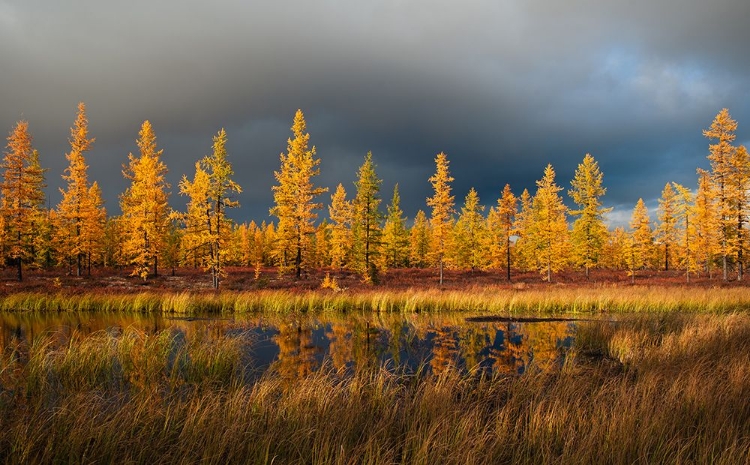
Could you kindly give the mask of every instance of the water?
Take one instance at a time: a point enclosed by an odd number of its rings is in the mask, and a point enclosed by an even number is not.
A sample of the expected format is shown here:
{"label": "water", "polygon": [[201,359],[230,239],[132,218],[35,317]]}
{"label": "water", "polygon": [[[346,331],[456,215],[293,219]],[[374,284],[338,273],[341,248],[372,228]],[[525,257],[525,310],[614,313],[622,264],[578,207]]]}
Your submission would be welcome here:
{"label": "water", "polygon": [[530,369],[553,370],[561,367],[572,345],[579,321],[500,321],[463,314],[432,315],[414,314],[311,315],[301,314],[285,316],[269,315],[236,315],[228,318],[204,317],[180,317],[156,314],[49,313],[0,313],[0,350],[20,342],[30,342],[38,337],[51,334],[62,343],[73,335],[84,336],[104,331],[116,336],[129,327],[152,335],[166,330],[178,332],[188,338],[244,337],[248,339],[248,357],[253,367],[262,371],[271,368],[286,376],[304,376],[327,364],[337,369],[350,370],[362,367],[384,365],[392,369],[413,371],[424,365],[435,374],[448,369],[469,373],[486,372],[522,373]]}

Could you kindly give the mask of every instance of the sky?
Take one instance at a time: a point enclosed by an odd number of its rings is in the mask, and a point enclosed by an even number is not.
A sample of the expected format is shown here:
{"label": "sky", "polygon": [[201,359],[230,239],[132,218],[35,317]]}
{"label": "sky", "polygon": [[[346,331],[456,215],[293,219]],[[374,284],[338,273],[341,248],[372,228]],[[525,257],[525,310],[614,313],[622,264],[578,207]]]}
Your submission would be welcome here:
{"label": "sky", "polygon": [[654,220],[657,201],[666,182],[696,187],[696,168],[707,168],[708,140],[701,135],[724,106],[738,122],[737,144],[750,144],[750,27],[750,3],[746,0],[636,0],[612,2],[597,0],[384,0],[365,2],[346,0],[216,0],[131,0],[123,3],[94,0],[0,0],[0,129],[9,132],[18,120],[27,120],[47,175],[49,203],[58,204],[69,134],[79,100],[86,103],[90,134],[97,139],[87,157],[90,179],[101,184],[109,215],[120,214],[118,198],[128,185],[121,172],[144,120],[152,122],[169,174],[172,206],[183,209],[186,199],[178,194],[181,176],[193,177],[195,162],[211,152],[212,136],[225,127],[229,158],[243,192],[237,197],[242,205],[231,214],[236,221],[268,221],[280,152],[285,151],[295,110],[303,109],[311,139],[321,161],[317,184],[331,189],[319,199],[326,207],[339,181],[352,197],[356,172],[370,150],[382,184],[383,211],[397,182],[405,214],[411,220],[432,193],[428,178],[434,173],[436,153],[448,154],[458,210],[471,186],[485,205],[493,205],[507,182],[518,196],[524,188],[532,193],[548,162],[555,168],[564,199],[577,166],[588,152],[599,162],[607,192],[602,202],[615,210],[608,217],[612,225],[626,225],[638,197],[646,200]]}

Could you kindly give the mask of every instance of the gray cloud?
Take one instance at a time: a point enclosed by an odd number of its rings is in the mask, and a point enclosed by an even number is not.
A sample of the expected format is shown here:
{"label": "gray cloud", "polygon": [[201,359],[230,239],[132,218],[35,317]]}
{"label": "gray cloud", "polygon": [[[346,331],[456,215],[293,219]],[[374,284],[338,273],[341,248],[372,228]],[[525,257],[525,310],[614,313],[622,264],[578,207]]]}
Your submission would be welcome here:
{"label": "gray cloud", "polygon": [[566,188],[578,163],[588,151],[600,162],[609,191],[604,202],[625,210],[639,198],[654,200],[668,180],[694,185],[696,166],[706,166],[707,141],[700,135],[720,109],[727,105],[740,124],[738,140],[748,140],[750,59],[743,48],[750,42],[750,30],[745,24],[750,8],[746,1],[724,0],[705,2],[677,0],[608,2],[590,0],[474,1],[385,0],[368,5],[340,0],[319,1],[132,2],[0,0],[0,126],[9,130],[17,119],[28,119],[49,176],[51,202],[57,203],[69,131],[79,99],[87,103],[91,134],[98,139],[89,157],[91,178],[101,182],[110,211],[117,214],[117,196],[125,187],[120,168],[134,147],[139,125],[146,118],[153,123],[169,169],[175,207],[185,202],[176,193],[181,175],[192,176],[194,162],[210,151],[212,135],[225,126],[237,179],[244,188],[237,220],[267,219],[278,154],[285,149],[294,110],[302,107],[321,160],[320,183],[333,189],[339,181],[352,193],[356,169],[369,149],[373,151],[387,204],[393,184],[399,183],[406,212],[410,217],[425,206],[435,153],[445,150],[450,160],[459,204],[470,187],[476,187],[484,203],[493,204],[506,182],[517,192],[533,187],[548,162],[555,166],[559,184]]}

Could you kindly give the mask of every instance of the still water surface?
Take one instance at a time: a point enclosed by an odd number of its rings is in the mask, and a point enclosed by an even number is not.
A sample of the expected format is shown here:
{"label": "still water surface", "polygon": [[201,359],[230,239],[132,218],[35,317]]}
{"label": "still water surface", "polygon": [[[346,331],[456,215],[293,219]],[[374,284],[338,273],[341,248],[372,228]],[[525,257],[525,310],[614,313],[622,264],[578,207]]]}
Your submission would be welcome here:
{"label": "still water surface", "polygon": [[337,369],[354,369],[359,367],[383,365],[396,369],[412,371],[423,365],[436,374],[450,368],[472,373],[485,372],[522,373],[530,369],[553,370],[561,367],[575,338],[576,330],[583,322],[569,321],[495,321],[491,319],[473,318],[465,314],[430,315],[418,314],[307,315],[235,315],[228,318],[204,317],[187,318],[156,314],[48,313],[0,313],[0,348],[54,334],[56,339],[63,341],[75,334],[83,336],[104,331],[116,335],[127,329],[134,329],[149,334],[171,331],[180,333],[187,338],[243,337],[248,339],[248,357],[253,368],[263,371],[270,368],[288,376],[303,376],[328,364]]}

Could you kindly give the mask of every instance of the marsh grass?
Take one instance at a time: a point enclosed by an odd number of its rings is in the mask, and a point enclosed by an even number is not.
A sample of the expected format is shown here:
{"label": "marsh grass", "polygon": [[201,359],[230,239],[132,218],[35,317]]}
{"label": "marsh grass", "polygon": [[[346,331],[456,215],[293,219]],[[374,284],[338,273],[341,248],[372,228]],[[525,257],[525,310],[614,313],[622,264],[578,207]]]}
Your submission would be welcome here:
{"label": "marsh grass", "polygon": [[223,314],[253,312],[276,313],[311,312],[485,312],[509,314],[520,314],[678,312],[721,313],[750,310],[750,295],[745,288],[729,288],[713,289],[690,287],[577,287],[552,286],[519,290],[508,288],[469,288],[462,290],[377,290],[352,292],[263,290],[257,291],[209,293],[191,292],[164,293],[146,292],[136,294],[91,292],[80,294],[68,294],[16,293],[0,298],[0,311],[64,311],[131,312],[189,314]]}
{"label": "marsh grass", "polygon": [[692,315],[668,314],[624,316],[616,325],[596,321],[579,327],[575,353],[560,371],[528,370],[523,376],[468,376],[449,371],[436,377],[423,368],[412,374],[377,368],[344,373],[327,366],[306,377],[291,381],[270,371],[256,379],[245,356],[249,335],[238,334],[188,339],[180,331],[166,330],[153,335],[132,329],[61,339],[51,332],[27,345],[6,346],[0,368],[0,460],[9,463],[54,463],[58,462],[127,463],[463,463],[701,463],[736,464],[750,461],[750,318],[746,314]]}

